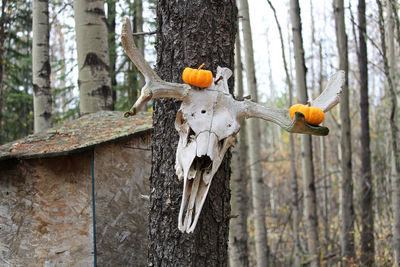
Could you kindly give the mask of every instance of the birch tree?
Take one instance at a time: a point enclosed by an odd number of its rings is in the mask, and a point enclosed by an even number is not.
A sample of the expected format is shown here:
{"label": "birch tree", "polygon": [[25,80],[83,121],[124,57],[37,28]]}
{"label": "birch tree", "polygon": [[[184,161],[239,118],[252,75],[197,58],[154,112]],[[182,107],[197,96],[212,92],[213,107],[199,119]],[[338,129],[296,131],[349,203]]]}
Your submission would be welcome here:
{"label": "birch tree", "polygon": [[355,256],[354,243],[354,217],[352,175],[352,163],[351,134],[349,99],[348,76],[348,46],[344,15],[344,0],[334,0],[334,9],[336,32],[337,44],[339,59],[339,69],[345,71],[345,83],[342,90],[340,105],[341,135],[340,145],[341,161],[341,172],[340,203],[341,239],[341,256],[344,266],[354,263]]}
{"label": "birch tree", "polygon": [[34,132],[37,133],[45,130],[51,127],[52,121],[52,100],[50,80],[50,75],[51,71],[49,53],[49,21],[48,0],[32,0],[32,8],[33,12],[32,17],[33,21],[32,26],[33,33],[32,48],[32,65],[33,81],[34,103]]}
{"label": "birch tree", "polygon": [[[249,126],[248,130],[249,134],[249,150],[250,168],[252,195],[253,212],[254,216],[255,234],[256,260],[258,266],[268,266],[268,249],[265,210],[265,194],[264,196],[265,186],[263,181],[262,168],[260,161],[260,121],[254,119],[249,121]],[[245,66],[248,90],[254,102],[258,102],[257,83],[256,84],[254,57],[252,37],[249,12],[248,1],[246,0],[239,0],[239,16],[242,17],[241,23],[243,30],[243,34]]]}
{"label": "birch tree", "polygon": [[386,42],[386,36],[383,13],[383,5],[380,0],[376,0],[379,12],[379,24],[381,40],[381,47],[384,66],[384,71],[388,85],[390,101],[391,105],[390,110],[390,119],[391,141],[394,167],[393,170],[394,174],[392,178],[392,184],[393,188],[392,194],[393,216],[393,242],[394,262],[394,266],[398,266],[400,262],[400,185],[400,153],[398,143],[399,138],[398,113],[398,108],[395,83],[395,66],[396,60],[394,50],[394,28],[392,7],[388,2],[386,3],[387,7],[388,22],[387,29],[387,36],[388,40]]}
{"label": "birch tree", "polygon": [[[318,222],[316,204],[315,176],[314,171],[312,152],[312,147],[311,136],[307,135],[301,135],[301,142],[302,164],[302,170],[304,194],[305,221],[306,225],[308,246],[311,266],[319,266],[320,250],[318,236]],[[306,81],[306,69],[305,65],[300,12],[300,8],[298,0],[290,0],[290,13],[293,35],[293,40],[296,76],[296,86],[298,102],[305,104],[308,100]]]}
{"label": "birch tree", "polygon": [[101,110],[108,110],[112,109],[112,98],[111,81],[109,69],[109,56],[106,20],[104,10],[104,0],[74,0],[74,10],[78,59],[79,76],[78,81],[80,92],[79,94],[80,100],[79,106],[81,115],[94,112]]}
{"label": "birch tree", "polygon": [[[134,27],[137,33],[138,32],[143,32],[143,21],[144,23],[143,16],[143,1],[141,0],[135,0],[134,3],[134,11],[135,9],[134,16],[135,14],[134,21]],[[144,50],[145,46],[144,41],[144,37],[142,34],[141,36],[137,36],[136,40],[137,46],[142,55],[144,55]],[[143,75],[139,72],[138,73],[138,88],[142,88],[143,87],[145,83]]]}
{"label": "birch tree", "polygon": [[[229,181],[230,169],[229,165],[230,153],[225,154],[225,158],[214,177],[195,230],[192,234],[181,233],[178,229],[178,219],[179,207],[182,196],[182,184],[175,174],[175,156],[178,143],[178,134],[175,129],[174,124],[180,103],[172,99],[158,99],[154,101],[152,149],[153,154],[150,182],[149,241],[148,262],[150,266],[228,266],[228,238],[230,207],[229,203],[230,199]],[[185,67],[196,67],[204,63],[206,68],[215,72],[218,65],[234,69],[234,49],[237,17],[235,1],[217,1],[207,2],[200,0],[193,0],[190,5],[185,1],[157,1],[157,72],[164,81],[181,82],[182,72]],[[229,88],[233,89],[233,80],[229,79]]]}
{"label": "birch tree", "polygon": [[[398,104],[395,91],[399,84],[397,68],[396,63],[398,59],[396,57],[394,41],[395,26],[395,14],[397,14],[393,1],[387,0],[386,6],[387,10],[387,16],[388,56],[388,61],[389,75],[392,80],[392,88],[390,88],[390,97],[392,106],[391,110],[392,112],[390,120],[392,139],[392,147],[394,163],[392,182],[392,195],[393,217],[393,242],[394,266],[400,266],[400,154],[398,141],[399,139],[398,133],[399,129],[399,123],[397,118],[396,120],[396,114],[398,114]],[[400,31],[397,31],[398,36]]]}
{"label": "birch tree", "polygon": [[[293,214],[292,214],[294,238],[295,254],[295,266],[300,266],[301,251],[299,233],[299,224],[300,220],[299,216],[298,193],[298,187],[295,156],[296,154],[294,136],[290,134],[289,138],[290,144],[290,155],[289,153],[290,161],[291,184],[292,196],[292,204]],[[292,81],[290,75],[285,53],[285,48],[282,31],[275,9],[270,0],[267,0],[269,5],[273,12],[275,21],[278,29],[280,39],[281,47],[281,52],[284,65],[285,74],[286,78],[286,83],[288,87],[289,102],[289,106],[293,105],[293,86]]]}
{"label": "birch tree", "polygon": [[[240,123],[241,131],[238,138],[236,146],[234,146],[232,153],[231,196],[231,215],[229,237],[229,252],[230,266],[249,266],[247,242],[248,242],[247,225],[247,183],[246,163],[247,153],[247,147],[246,124],[244,119]],[[236,38],[235,47],[235,77],[236,97],[239,99],[243,98],[243,69],[241,57],[241,52],[240,35],[238,31]]]}

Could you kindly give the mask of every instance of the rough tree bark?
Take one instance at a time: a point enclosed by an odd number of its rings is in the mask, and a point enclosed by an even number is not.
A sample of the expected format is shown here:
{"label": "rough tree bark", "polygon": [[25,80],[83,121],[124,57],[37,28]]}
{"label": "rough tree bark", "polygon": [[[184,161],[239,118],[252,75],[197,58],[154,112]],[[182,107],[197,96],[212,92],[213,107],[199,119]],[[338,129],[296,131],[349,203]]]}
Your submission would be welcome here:
{"label": "rough tree bark", "polygon": [[389,90],[389,94],[391,102],[390,124],[391,134],[391,141],[394,166],[394,175],[392,178],[392,187],[393,223],[393,242],[394,266],[399,266],[400,260],[400,183],[400,154],[398,142],[399,141],[398,108],[396,91],[396,70],[395,65],[396,61],[394,49],[394,26],[392,6],[387,1],[387,16],[388,14],[387,34],[388,40],[386,41],[382,3],[380,0],[376,0],[379,10],[379,23],[381,39],[381,47],[384,66],[384,70]]}
{"label": "rough tree bark", "polygon": [[[300,266],[301,258],[301,251],[299,233],[300,215],[299,211],[298,198],[298,188],[295,155],[296,155],[294,135],[290,134],[290,152],[291,178],[291,186],[292,194],[291,199],[293,212],[292,213],[294,240],[295,259],[294,262],[295,266]],[[269,5],[273,12],[275,21],[278,29],[281,45],[281,50],[284,67],[289,94],[289,106],[293,105],[293,86],[289,71],[285,53],[285,47],[281,27],[277,16],[276,11],[270,0],[267,0]]]}
{"label": "rough tree bark", "polygon": [[[320,249],[318,237],[318,222],[316,206],[316,199],[315,178],[312,153],[312,147],[311,136],[307,135],[301,135],[301,142],[302,164],[302,170],[304,194],[305,221],[307,230],[308,246],[311,266],[320,266]],[[296,75],[296,81],[297,97],[299,102],[304,104],[308,101],[306,81],[306,70],[304,58],[304,53],[302,35],[300,12],[300,8],[298,0],[290,0],[290,14],[292,26]]]}
{"label": "rough tree bark", "polygon": [[345,82],[342,91],[340,106],[341,136],[340,146],[341,160],[341,171],[340,204],[341,238],[341,257],[343,266],[353,265],[355,260],[354,237],[354,216],[353,195],[352,166],[351,131],[349,100],[348,75],[348,49],[347,38],[344,15],[344,0],[335,0],[333,1],[336,31],[337,44],[339,59],[339,69],[345,71]]}
{"label": "rough tree bark", "polygon": [[[229,254],[230,266],[249,266],[247,242],[248,244],[247,223],[248,206],[247,195],[247,175],[246,168],[247,148],[246,144],[247,140],[246,131],[246,123],[244,119],[240,123],[240,127],[241,131],[237,142],[232,151],[232,161],[231,190],[231,215],[229,237]],[[237,32],[235,48],[235,77],[236,97],[239,99],[243,98],[243,77],[242,73],[243,69],[241,58],[241,51],[240,36]]]}
{"label": "rough tree bark", "polygon": [[358,60],[360,75],[360,105],[361,127],[361,160],[362,164],[361,169],[361,222],[361,255],[360,259],[363,266],[374,266],[374,243],[373,228],[374,226],[372,205],[373,195],[371,167],[370,137],[369,128],[369,113],[368,90],[368,63],[366,39],[367,35],[366,29],[365,0],[359,0],[358,5],[359,47]]}
{"label": "rough tree bark", "polygon": [[[260,160],[261,156],[260,155],[260,121],[255,119],[249,120],[249,152],[252,195],[253,212],[254,216],[255,236],[256,258],[257,266],[268,266],[269,260],[269,253],[267,237],[267,232],[265,210],[265,187],[262,172],[262,166]],[[239,0],[239,15],[242,17],[241,22],[243,30],[243,34],[245,59],[245,66],[248,90],[254,102],[258,102],[257,87],[255,74],[255,70],[253,46],[249,12],[248,1],[246,0]]]}
{"label": "rough tree bark", "polygon": [[32,0],[32,7],[33,12],[32,17],[32,29],[33,33],[32,48],[32,65],[33,81],[34,103],[34,132],[37,133],[45,130],[51,127],[52,121],[52,100],[50,80],[50,75],[51,71],[49,53],[49,21],[48,0]]}
{"label": "rough tree bark", "polygon": [[[230,210],[230,204],[229,180],[230,170],[229,165],[230,153],[225,154],[225,158],[213,180],[198,223],[193,234],[184,234],[179,231],[177,222],[182,193],[183,182],[179,182],[175,174],[175,156],[178,139],[178,135],[174,127],[174,122],[180,103],[171,99],[160,99],[155,101],[153,117],[154,127],[152,141],[152,171],[150,179],[151,187],[149,222],[149,245],[148,260],[149,266],[228,266],[228,229]],[[234,69],[234,47],[236,31],[237,10],[234,0],[220,1],[208,1],[194,0],[189,4],[184,1],[174,1],[160,0],[157,4],[157,71],[161,78],[167,81],[182,82],[181,77],[183,69],[188,66],[196,67],[204,63],[206,68],[215,72],[218,65]],[[233,90],[233,79],[229,79],[229,85]]]}
{"label": "rough tree bark", "polygon": [[78,59],[79,76],[78,81],[80,92],[79,96],[80,100],[79,106],[81,115],[94,112],[101,110],[112,110],[112,98],[111,81],[109,67],[109,56],[106,21],[104,10],[104,0],[74,0],[74,10]]}
{"label": "rough tree bark", "polygon": [[116,36],[115,32],[116,28],[116,4],[115,0],[106,0],[107,6],[107,19],[108,39],[109,55],[111,84],[112,96],[112,106],[114,106],[117,100],[117,92],[115,87],[117,86],[116,73],[117,50]]}

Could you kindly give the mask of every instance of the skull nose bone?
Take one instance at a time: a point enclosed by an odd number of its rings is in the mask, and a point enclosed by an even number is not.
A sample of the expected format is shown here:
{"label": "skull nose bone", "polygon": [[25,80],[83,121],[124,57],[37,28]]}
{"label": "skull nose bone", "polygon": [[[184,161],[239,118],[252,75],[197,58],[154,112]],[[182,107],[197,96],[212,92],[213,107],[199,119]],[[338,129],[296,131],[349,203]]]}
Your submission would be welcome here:
{"label": "skull nose bone", "polygon": [[204,131],[199,134],[196,139],[197,147],[197,152],[196,154],[199,158],[203,156],[207,155],[207,152],[209,144],[209,137],[210,133],[208,131]]}
{"label": "skull nose bone", "polygon": [[219,142],[218,138],[215,133],[206,131],[208,132],[203,132],[198,135],[196,139],[197,146],[196,151],[196,155],[197,157],[208,156],[211,160],[212,162],[219,154],[219,147],[218,142]]}

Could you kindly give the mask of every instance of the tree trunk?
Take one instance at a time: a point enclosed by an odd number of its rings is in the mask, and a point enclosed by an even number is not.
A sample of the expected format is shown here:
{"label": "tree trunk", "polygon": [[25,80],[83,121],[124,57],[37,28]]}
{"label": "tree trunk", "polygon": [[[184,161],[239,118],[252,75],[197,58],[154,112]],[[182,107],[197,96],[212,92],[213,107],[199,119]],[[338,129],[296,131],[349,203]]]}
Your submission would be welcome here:
{"label": "tree trunk", "polygon": [[[135,10],[134,15],[135,15],[134,19],[136,32],[143,32],[143,1],[141,0],[135,0]],[[142,35],[136,37],[136,43],[138,50],[142,53],[140,54],[144,55],[144,50],[145,46],[144,41],[144,36]],[[138,88],[142,88],[143,87],[145,83],[143,75],[139,72],[138,73]]]}
{"label": "tree trunk", "polygon": [[[294,137],[291,133],[289,136],[290,144],[290,154],[289,156],[290,160],[291,176],[292,206],[293,212],[292,212],[294,243],[295,249],[295,266],[300,266],[301,258],[301,253],[299,229],[300,220],[298,200],[298,188],[296,166],[295,156],[296,158],[295,143]],[[278,30],[281,44],[281,50],[284,67],[286,78],[286,82],[288,87],[289,101],[289,106],[293,105],[293,86],[287,64],[285,52],[285,47],[281,27],[279,21],[277,17],[276,11],[270,0],[267,0],[269,5],[273,12],[275,21],[277,25]]]}
{"label": "tree trunk", "polygon": [[[320,136],[320,146],[321,162],[320,160],[321,167],[321,171],[323,182],[323,213],[324,235],[324,241],[325,253],[329,253],[330,243],[331,243],[330,238],[330,234],[329,211],[329,197],[330,179],[331,179],[327,169],[327,155],[326,141],[324,136]],[[322,45],[320,40],[319,45],[319,92],[322,93],[324,88],[323,83],[323,58]]]}
{"label": "tree trunk", "polygon": [[388,85],[391,103],[390,124],[392,148],[394,166],[393,170],[394,174],[392,178],[392,186],[393,224],[393,242],[394,266],[399,266],[400,260],[400,184],[400,153],[398,145],[399,136],[397,96],[395,90],[395,78],[396,70],[395,66],[396,60],[394,53],[394,28],[392,6],[388,3],[386,3],[388,8],[388,32],[387,30],[388,40],[386,45],[386,40],[384,23],[382,3],[380,0],[376,0],[379,10],[379,21],[381,40],[381,47],[384,65],[384,70]]}
{"label": "tree trunk", "polygon": [[111,81],[109,67],[109,56],[106,21],[104,10],[104,0],[74,0],[74,10],[78,59],[79,77],[78,81],[80,92],[79,96],[80,100],[79,106],[81,115],[94,112],[101,110],[112,110],[112,98]]}
{"label": "tree trunk", "polygon": [[[307,232],[308,246],[310,257],[311,266],[319,266],[320,250],[318,238],[318,222],[316,204],[316,194],[314,169],[312,157],[312,147],[311,136],[307,135],[301,135],[302,170],[303,179],[304,195],[305,220]],[[290,0],[290,13],[292,25],[293,35],[294,51],[296,75],[296,84],[298,101],[304,104],[308,101],[306,82],[306,69],[304,59],[304,55],[300,14],[300,9],[298,0]]]}
{"label": "tree trunk", "polygon": [[109,55],[111,84],[112,96],[112,105],[113,109],[117,99],[117,93],[116,88],[117,84],[116,75],[117,75],[116,71],[117,51],[116,52],[117,47],[115,29],[116,31],[116,4],[115,0],[106,0],[107,6],[107,19],[108,39]]}
{"label": "tree trunk", "polygon": [[349,104],[348,71],[348,59],[347,36],[345,27],[344,10],[344,0],[334,0],[334,11],[336,31],[337,44],[339,59],[339,69],[345,71],[345,82],[342,91],[340,105],[341,137],[340,149],[341,157],[341,169],[342,177],[340,191],[340,210],[341,232],[341,257],[343,266],[354,264],[355,260],[354,237],[354,217],[353,194],[352,169],[351,128]]}
{"label": "tree trunk", "polygon": [[[392,187],[393,225],[393,242],[394,266],[400,266],[400,154],[398,144],[399,137],[398,134],[398,119],[396,119],[396,114],[398,114],[398,105],[395,91],[398,86],[398,76],[396,63],[397,61],[395,53],[394,36],[395,31],[394,22],[394,15],[398,13],[393,9],[394,5],[392,0],[387,0],[387,12],[388,20],[387,18],[388,50],[388,65],[390,78],[392,79],[392,84],[393,88],[390,89],[393,116],[391,116],[390,125],[391,125],[393,158],[394,166],[393,170]],[[396,30],[399,38],[400,30]]]}
{"label": "tree trunk", "polygon": [[392,15],[395,22],[396,33],[396,39],[399,47],[400,45],[400,20],[398,12],[398,8],[399,4],[396,0],[387,0],[391,3],[387,3],[391,5]]}
{"label": "tree trunk", "polygon": [[33,12],[32,17],[32,29],[33,33],[32,48],[32,66],[33,80],[34,102],[34,132],[37,133],[45,130],[51,127],[52,121],[52,100],[50,80],[50,75],[51,71],[49,53],[49,21],[48,0],[32,0],[32,7]]}
{"label": "tree trunk", "polygon": [[[246,124],[244,119],[240,123],[240,127],[241,131],[236,145],[233,149],[232,156],[231,195],[231,215],[229,237],[229,252],[230,266],[249,266],[247,242],[248,242],[247,225],[247,186],[246,159],[247,149],[246,144],[247,140],[246,133]],[[242,74],[243,68],[241,60],[241,53],[240,36],[238,32],[236,37],[235,54],[235,84],[237,89],[237,93],[236,97],[239,99],[243,98],[243,78]]]}
{"label": "tree trunk", "polygon": [[[190,234],[181,233],[178,229],[178,216],[182,193],[182,182],[178,181],[174,168],[178,137],[174,124],[175,119],[180,103],[171,99],[160,99],[155,101],[153,118],[154,126],[152,141],[152,170],[150,181],[149,245],[148,260],[149,266],[228,266],[228,241],[230,206],[229,178],[230,172],[229,163],[231,153],[227,153],[214,178],[194,233]],[[189,6],[186,1],[173,1],[159,0],[157,4],[157,71],[161,78],[167,81],[180,82],[183,69],[188,66],[195,67],[205,63],[206,68],[215,72],[218,65],[234,69],[234,47],[236,31],[237,12],[235,1],[219,1],[207,2],[199,0],[192,0]],[[234,82],[231,78],[228,84],[232,90]]]}
{"label": "tree trunk", "polygon": [[[262,170],[260,151],[260,145],[261,141],[260,136],[260,121],[257,119],[251,119],[249,122],[249,151],[250,167],[252,191],[252,198],[255,229],[255,236],[256,258],[257,266],[268,266],[269,261],[268,260],[269,254],[267,236],[265,209],[265,188]],[[242,18],[241,23],[242,23],[244,44],[245,62],[245,66],[247,82],[247,88],[251,95],[253,101],[258,102],[257,87],[255,72],[254,58],[252,38],[248,2],[247,0],[239,0],[240,6],[239,13]]]}
{"label": "tree trunk", "polygon": [[360,195],[361,203],[361,255],[360,259],[363,266],[374,266],[374,225],[372,205],[373,195],[371,168],[370,136],[369,129],[369,116],[368,87],[368,64],[366,40],[367,33],[366,30],[365,0],[359,0],[358,6],[359,44],[358,62],[360,71],[360,105],[361,127],[361,197]]}

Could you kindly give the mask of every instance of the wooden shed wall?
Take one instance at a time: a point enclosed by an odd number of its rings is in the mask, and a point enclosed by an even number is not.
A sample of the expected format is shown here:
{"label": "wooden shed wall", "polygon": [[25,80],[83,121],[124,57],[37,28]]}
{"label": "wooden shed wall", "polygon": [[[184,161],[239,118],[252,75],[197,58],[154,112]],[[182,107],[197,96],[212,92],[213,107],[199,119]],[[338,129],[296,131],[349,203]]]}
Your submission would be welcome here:
{"label": "wooden shed wall", "polygon": [[[0,266],[43,266],[47,260],[51,266],[93,266],[93,240],[91,174],[91,151],[66,156],[42,159],[0,161]],[[96,232],[97,262],[99,266],[145,266],[147,253],[147,214],[148,200],[142,197],[149,194],[149,179],[151,167],[150,134],[147,133],[120,141],[96,146],[94,152],[96,223]]]}
{"label": "wooden shed wall", "polygon": [[149,194],[149,181],[151,166],[150,135],[146,134],[129,140],[96,147],[95,152],[95,183],[96,219],[97,262],[99,266],[146,266],[147,258],[148,201],[141,197]]}
{"label": "wooden shed wall", "polygon": [[92,215],[90,194],[91,190],[90,175],[90,153],[81,153],[71,156],[30,160],[1,162],[0,173],[0,225],[1,229],[0,236],[0,266],[43,266],[47,260],[53,266],[93,266]]}

